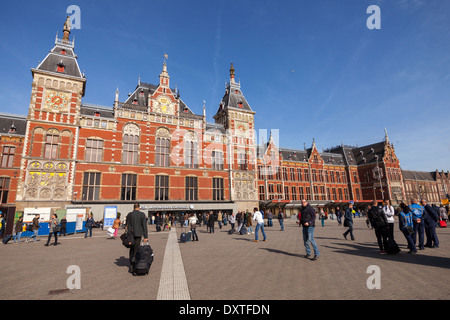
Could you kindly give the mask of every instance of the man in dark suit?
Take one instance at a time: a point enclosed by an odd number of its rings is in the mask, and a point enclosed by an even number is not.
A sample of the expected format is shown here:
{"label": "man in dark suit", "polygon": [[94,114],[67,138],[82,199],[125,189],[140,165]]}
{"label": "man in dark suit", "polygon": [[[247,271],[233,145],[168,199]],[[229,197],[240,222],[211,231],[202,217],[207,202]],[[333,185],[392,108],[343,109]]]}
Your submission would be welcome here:
{"label": "man in dark suit", "polygon": [[438,248],[439,246],[439,240],[437,236],[436,231],[437,224],[439,220],[439,215],[437,211],[432,207],[428,204],[426,199],[422,199],[421,204],[424,208],[426,214],[424,219],[425,223],[425,231],[427,239],[426,243],[423,247]]}
{"label": "man in dark suit", "polygon": [[139,211],[140,205],[136,203],[134,206],[134,211],[130,212],[127,216],[126,221],[126,228],[127,232],[132,232],[134,239],[134,244],[130,248],[129,254],[130,266],[129,272],[134,273],[135,259],[136,254],[139,249],[141,242],[142,237],[144,238],[144,242],[148,241],[147,218],[143,212]]}

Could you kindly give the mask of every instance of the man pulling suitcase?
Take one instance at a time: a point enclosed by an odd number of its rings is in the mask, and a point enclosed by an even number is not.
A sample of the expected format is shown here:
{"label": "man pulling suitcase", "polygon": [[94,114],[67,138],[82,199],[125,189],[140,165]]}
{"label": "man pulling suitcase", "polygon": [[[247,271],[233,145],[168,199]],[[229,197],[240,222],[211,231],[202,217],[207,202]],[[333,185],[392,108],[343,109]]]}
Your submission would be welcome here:
{"label": "man pulling suitcase", "polygon": [[126,220],[126,231],[132,233],[134,238],[134,243],[130,248],[129,255],[129,259],[130,263],[129,272],[135,275],[136,254],[140,248],[142,238],[144,238],[144,242],[148,242],[147,218],[143,212],[139,211],[140,206],[137,202],[134,206],[134,210],[127,215]]}

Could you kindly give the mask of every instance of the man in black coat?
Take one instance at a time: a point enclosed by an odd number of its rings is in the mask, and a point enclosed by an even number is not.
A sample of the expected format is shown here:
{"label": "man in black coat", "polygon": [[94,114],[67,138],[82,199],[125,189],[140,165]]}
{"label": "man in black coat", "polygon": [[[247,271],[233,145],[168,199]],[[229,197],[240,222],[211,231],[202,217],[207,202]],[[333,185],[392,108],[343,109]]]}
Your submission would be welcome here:
{"label": "man in black coat", "polygon": [[386,254],[387,241],[388,231],[388,223],[385,215],[382,209],[378,205],[376,200],[373,199],[372,206],[368,212],[368,218],[373,228],[374,228],[381,254]]}
{"label": "man in black coat", "polygon": [[314,261],[318,259],[320,255],[319,249],[314,239],[314,235],[315,223],[316,215],[314,210],[311,206],[306,199],[302,199],[302,205],[300,219],[300,223],[303,228],[302,231],[303,239],[306,252],[305,258],[309,258],[312,252],[309,244],[310,242],[314,250],[314,257],[310,260]]}
{"label": "man in black coat", "polygon": [[126,228],[127,232],[132,232],[134,239],[134,244],[130,248],[129,255],[130,267],[129,272],[134,273],[135,259],[136,254],[139,249],[141,242],[143,236],[145,242],[149,241],[148,240],[147,218],[143,212],[139,211],[140,205],[136,203],[134,206],[134,210],[127,215],[126,220]]}
{"label": "man in black coat", "polygon": [[439,246],[439,240],[436,233],[437,222],[439,221],[439,215],[437,211],[432,207],[428,204],[426,199],[422,199],[421,204],[424,208],[426,215],[424,216],[425,224],[425,231],[427,239],[426,243],[423,247],[438,248]]}

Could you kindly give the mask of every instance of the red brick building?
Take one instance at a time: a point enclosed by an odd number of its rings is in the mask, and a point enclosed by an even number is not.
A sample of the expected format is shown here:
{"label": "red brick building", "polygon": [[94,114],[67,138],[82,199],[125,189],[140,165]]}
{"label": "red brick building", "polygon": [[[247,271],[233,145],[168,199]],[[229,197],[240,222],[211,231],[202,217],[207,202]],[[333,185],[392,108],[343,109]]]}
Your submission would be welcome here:
{"label": "red brick building", "polygon": [[[240,84],[235,81],[235,68],[231,65],[230,78],[212,123],[207,122],[205,112],[197,116],[183,101],[178,91],[170,86],[170,78],[166,62],[163,63],[157,84],[139,82],[132,93],[122,102],[117,89],[113,108],[82,103],[87,81],[80,69],[70,36],[70,27],[65,24],[63,39],[56,38],[54,47],[39,65],[32,69],[32,88],[28,116],[0,115],[1,164],[0,169],[0,204],[22,212],[25,208],[46,207],[54,210],[77,206],[89,207],[95,215],[96,220],[101,220],[105,206],[117,206],[119,212],[127,213],[135,202],[141,203],[151,215],[156,212],[202,212],[206,210],[250,210],[259,205],[265,208],[283,208],[289,213],[296,213],[301,199],[305,198],[315,205],[333,207],[345,205],[351,200],[362,205],[375,198],[380,201],[390,199],[394,204],[408,199],[411,174],[404,174],[386,132],[384,141],[362,147],[340,146],[319,152],[314,141],[310,149],[299,150],[287,149],[277,145],[271,137],[268,142],[258,146],[256,142],[255,113],[245,97]],[[447,196],[449,187],[449,174],[436,172],[431,176],[436,186],[436,196],[430,196],[429,202],[438,202]]]}

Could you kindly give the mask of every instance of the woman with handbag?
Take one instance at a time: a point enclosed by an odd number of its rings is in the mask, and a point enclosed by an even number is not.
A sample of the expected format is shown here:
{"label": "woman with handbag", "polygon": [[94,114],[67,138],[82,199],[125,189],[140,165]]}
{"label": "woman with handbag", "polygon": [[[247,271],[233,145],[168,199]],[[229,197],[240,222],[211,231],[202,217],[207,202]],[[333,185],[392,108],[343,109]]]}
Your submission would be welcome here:
{"label": "woman with handbag", "polygon": [[54,245],[56,246],[58,244],[57,240],[58,240],[57,234],[59,231],[60,226],[60,222],[56,214],[52,214],[52,218],[49,223],[49,234],[47,244],[46,242],[45,246],[49,246],[52,234],[54,235],[55,239]]}
{"label": "woman with handbag", "polygon": [[399,227],[400,231],[404,234],[408,244],[408,248],[411,250],[407,253],[417,253],[417,250],[412,236],[414,232],[412,214],[410,208],[403,202],[399,205],[402,211],[399,214]]}

